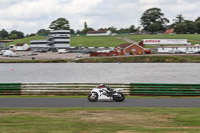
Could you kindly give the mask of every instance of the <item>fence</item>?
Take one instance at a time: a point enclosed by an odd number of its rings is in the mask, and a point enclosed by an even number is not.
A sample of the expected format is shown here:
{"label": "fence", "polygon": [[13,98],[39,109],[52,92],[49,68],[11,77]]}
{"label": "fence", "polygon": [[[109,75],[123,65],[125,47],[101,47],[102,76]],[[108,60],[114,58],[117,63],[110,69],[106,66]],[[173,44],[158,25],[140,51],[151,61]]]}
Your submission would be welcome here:
{"label": "fence", "polygon": [[[100,84],[101,83],[1,83],[0,86],[0,95],[85,95],[89,94],[92,89]],[[123,93],[127,95],[136,95],[155,96],[200,96],[200,84],[170,84],[150,83],[132,83],[128,84],[112,83],[105,83],[106,85],[110,85],[111,88],[124,88]]]}
{"label": "fence", "polygon": [[130,94],[133,95],[144,95],[161,96],[200,96],[200,84],[168,84],[150,83],[131,83],[130,86]]}
{"label": "fence", "polygon": [[[99,85],[99,83],[24,83],[22,84],[21,93],[23,95],[84,95],[89,94],[91,90],[95,87]],[[129,84],[121,84],[105,83],[111,86],[113,88],[122,88],[124,89],[124,93],[128,95],[130,92],[130,88]]]}
{"label": "fence", "polygon": [[0,83],[0,95],[17,95],[21,94],[21,83]]}

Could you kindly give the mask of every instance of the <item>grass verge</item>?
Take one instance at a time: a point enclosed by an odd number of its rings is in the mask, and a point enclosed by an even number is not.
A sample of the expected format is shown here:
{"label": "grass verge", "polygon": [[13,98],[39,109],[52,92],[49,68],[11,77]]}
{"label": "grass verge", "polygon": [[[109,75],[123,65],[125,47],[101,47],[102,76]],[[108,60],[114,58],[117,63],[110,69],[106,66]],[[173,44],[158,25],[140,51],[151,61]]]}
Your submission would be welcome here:
{"label": "grass verge", "polygon": [[139,56],[135,56],[119,57],[104,57],[88,58],[77,60],[75,61],[78,63],[119,63],[117,62],[126,63],[200,63],[200,56],[198,55],[143,55]]}
{"label": "grass verge", "polygon": [[[58,96],[54,95],[56,96],[41,95],[0,95],[0,98],[87,98],[87,95],[73,96]],[[176,96],[126,96],[126,98],[200,98],[199,96],[192,96],[194,97],[190,96],[183,96],[185,97],[181,96],[182,97],[178,96],[180,97]]]}
{"label": "grass verge", "polygon": [[103,133],[107,132],[112,133],[130,133],[134,132],[141,133],[167,133],[171,132],[176,133],[188,133],[186,132],[195,133],[200,133],[200,108],[54,108],[52,109],[0,109],[0,132],[13,133],[13,132],[18,133],[24,132],[33,133],[37,132],[42,133],[81,133]]}
{"label": "grass verge", "polygon": [[0,63],[66,63],[71,61],[71,59],[51,59],[47,60],[0,60]]}

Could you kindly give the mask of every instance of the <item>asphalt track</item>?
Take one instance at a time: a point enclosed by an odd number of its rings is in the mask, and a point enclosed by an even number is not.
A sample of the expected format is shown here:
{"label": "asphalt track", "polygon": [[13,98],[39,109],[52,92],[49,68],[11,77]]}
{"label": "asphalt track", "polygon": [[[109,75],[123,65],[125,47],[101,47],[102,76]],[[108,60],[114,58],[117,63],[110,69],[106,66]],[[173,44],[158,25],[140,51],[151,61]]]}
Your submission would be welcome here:
{"label": "asphalt track", "polygon": [[55,108],[74,107],[200,107],[200,98],[127,98],[124,102],[104,101],[94,102],[90,102],[85,98],[0,98],[0,108]]}

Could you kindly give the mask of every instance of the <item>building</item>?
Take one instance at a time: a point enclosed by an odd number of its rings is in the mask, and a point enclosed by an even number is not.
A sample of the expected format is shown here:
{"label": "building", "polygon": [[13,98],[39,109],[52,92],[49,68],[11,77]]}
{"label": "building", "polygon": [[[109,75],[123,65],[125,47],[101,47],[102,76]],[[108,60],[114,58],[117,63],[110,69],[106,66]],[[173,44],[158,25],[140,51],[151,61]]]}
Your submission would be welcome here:
{"label": "building", "polygon": [[112,33],[109,29],[108,31],[106,30],[101,30],[97,31],[88,31],[86,35],[87,36],[105,36],[113,34]]}
{"label": "building", "polygon": [[0,40],[0,50],[4,48],[6,43],[12,42],[14,40]]}
{"label": "building", "polygon": [[131,43],[127,43],[125,44],[121,44],[117,47],[114,49],[114,53],[116,53],[116,55],[140,55],[144,53],[144,48],[136,44]]}
{"label": "building", "polygon": [[31,47],[30,45],[31,50],[36,50],[40,51],[43,50],[58,49],[62,49],[69,48],[70,46],[70,31],[68,30],[53,30],[55,31],[50,31],[49,35],[47,40],[35,40],[31,41]]}
{"label": "building", "polygon": [[31,43],[30,47],[32,51],[42,51],[43,50],[48,51],[50,47],[49,45],[49,41],[47,40],[32,40]]}
{"label": "building", "polygon": [[14,46],[14,50],[19,51],[24,51],[29,49],[30,48],[28,44],[26,43],[19,43]]}
{"label": "building", "polygon": [[54,46],[52,47],[60,49],[66,48],[69,48],[70,46],[70,31],[68,30],[53,30],[55,31],[50,31],[49,35],[49,39],[48,39],[50,43],[50,46]]}
{"label": "building", "polygon": [[172,28],[167,30],[163,33],[166,34],[173,34],[174,33],[174,29]]}
{"label": "building", "polygon": [[185,53],[189,52],[193,52],[198,51],[200,50],[200,45],[196,44],[198,45],[191,45],[177,46],[163,46],[158,48],[158,53],[172,53],[176,51],[180,51]]}
{"label": "building", "polygon": [[90,56],[112,56],[116,54],[111,50],[99,50],[101,51],[91,52],[90,51]]}
{"label": "building", "polygon": [[140,42],[139,45],[143,47],[145,46],[143,45],[191,45],[191,43],[186,39],[142,39],[144,40]]}

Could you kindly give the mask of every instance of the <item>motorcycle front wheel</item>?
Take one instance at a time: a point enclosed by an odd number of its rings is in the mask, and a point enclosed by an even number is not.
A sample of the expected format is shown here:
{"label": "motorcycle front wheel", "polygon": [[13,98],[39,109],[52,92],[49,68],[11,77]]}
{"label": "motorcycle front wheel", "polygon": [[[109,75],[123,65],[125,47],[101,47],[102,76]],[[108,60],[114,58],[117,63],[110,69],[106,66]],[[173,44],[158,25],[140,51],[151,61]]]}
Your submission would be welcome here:
{"label": "motorcycle front wheel", "polygon": [[97,102],[98,100],[98,94],[96,93],[92,93],[94,94],[90,94],[88,97],[88,100],[91,102]]}
{"label": "motorcycle front wheel", "polygon": [[118,94],[122,95],[120,97],[118,96],[113,97],[113,99],[117,102],[121,102],[125,100],[125,95],[121,93]]}

